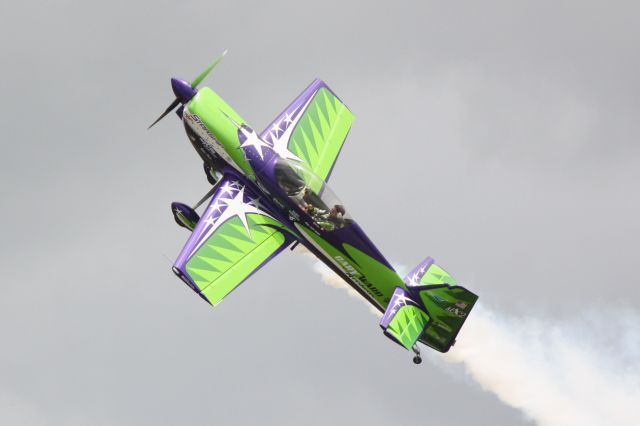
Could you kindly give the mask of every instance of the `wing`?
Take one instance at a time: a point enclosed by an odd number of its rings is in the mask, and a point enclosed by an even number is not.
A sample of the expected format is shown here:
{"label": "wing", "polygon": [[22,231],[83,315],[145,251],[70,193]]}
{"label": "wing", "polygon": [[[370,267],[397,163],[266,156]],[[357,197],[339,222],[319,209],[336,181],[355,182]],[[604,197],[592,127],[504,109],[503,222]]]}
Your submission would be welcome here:
{"label": "wing", "polygon": [[173,270],[180,278],[209,303],[215,305],[253,273],[266,263],[292,242],[292,238],[282,223],[275,219],[262,207],[259,196],[250,189],[229,175],[225,175],[221,180],[209,204],[175,263]]}
{"label": "wing", "polygon": [[328,181],[333,167],[352,124],[354,117],[351,112],[323,81],[316,79],[271,123],[261,132],[261,138],[272,143],[276,152],[282,157],[306,162],[312,171],[324,181]]}

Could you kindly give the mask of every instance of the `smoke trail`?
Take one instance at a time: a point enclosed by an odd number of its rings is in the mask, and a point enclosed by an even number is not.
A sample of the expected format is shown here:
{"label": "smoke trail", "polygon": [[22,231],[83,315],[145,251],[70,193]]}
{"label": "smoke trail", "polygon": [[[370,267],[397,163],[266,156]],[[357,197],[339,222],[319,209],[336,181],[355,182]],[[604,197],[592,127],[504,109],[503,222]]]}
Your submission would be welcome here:
{"label": "smoke trail", "polygon": [[536,319],[519,319],[502,317],[478,304],[460,333],[457,344],[449,353],[439,357],[447,362],[463,364],[466,371],[482,388],[493,393],[505,403],[520,410],[540,426],[589,425],[638,425],[640,420],[640,320],[634,313],[608,312],[598,311],[597,322],[585,318],[582,325],[569,323],[557,324]]}
{"label": "smoke trail", "polygon": [[[502,317],[478,303],[458,337],[456,345],[445,355],[433,353],[428,358],[438,365],[444,366],[443,362],[460,365],[485,390],[493,393],[504,403],[521,411],[528,418],[543,426],[640,425],[640,317],[632,312],[606,312],[599,310],[596,315],[587,316],[578,323],[553,323],[534,318],[522,319]],[[346,289],[350,295],[365,300],[325,265],[316,260],[312,269],[320,274],[324,282],[336,288]],[[371,309],[378,317],[379,311]]]}
{"label": "smoke trail", "polygon": [[324,283],[334,288],[346,291],[349,296],[360,300],[366,304],[370,311],[370,312],[379,317],[383,315],[367,301],[355,290],[350,286],[340,277],[314,255],[304,247],[300,246],[297,250],[311,261],[313,262],[313,270],[320,275]]}

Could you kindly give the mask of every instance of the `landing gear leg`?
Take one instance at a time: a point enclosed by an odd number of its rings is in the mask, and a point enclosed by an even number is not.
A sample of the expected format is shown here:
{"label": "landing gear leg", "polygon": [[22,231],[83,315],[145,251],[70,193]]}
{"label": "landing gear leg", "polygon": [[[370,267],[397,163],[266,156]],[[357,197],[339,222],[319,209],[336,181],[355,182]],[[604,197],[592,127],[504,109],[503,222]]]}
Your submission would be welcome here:
{"label": "landing gear leg", "polygon": [[412,347],[412,349],[415,355],[413,359],[414,364],[420,364],[422,361],[422,359],[420,355],[420,350],[416,344],[415,343]]}

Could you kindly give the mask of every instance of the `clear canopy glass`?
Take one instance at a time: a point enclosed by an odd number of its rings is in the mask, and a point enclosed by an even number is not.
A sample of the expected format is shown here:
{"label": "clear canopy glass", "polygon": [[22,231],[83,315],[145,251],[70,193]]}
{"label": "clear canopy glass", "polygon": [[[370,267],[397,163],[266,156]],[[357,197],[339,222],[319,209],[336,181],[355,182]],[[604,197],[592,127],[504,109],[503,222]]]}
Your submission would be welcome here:
{"label": "clear canopy glass", "polygon": [[279,186],[298,207],[309,215],[320,229],[329,231],[341,228],[352,222],[343,204],[328,186],[325,181],[318,176],[304,163],[279,159],[275,166],[275,175]]}

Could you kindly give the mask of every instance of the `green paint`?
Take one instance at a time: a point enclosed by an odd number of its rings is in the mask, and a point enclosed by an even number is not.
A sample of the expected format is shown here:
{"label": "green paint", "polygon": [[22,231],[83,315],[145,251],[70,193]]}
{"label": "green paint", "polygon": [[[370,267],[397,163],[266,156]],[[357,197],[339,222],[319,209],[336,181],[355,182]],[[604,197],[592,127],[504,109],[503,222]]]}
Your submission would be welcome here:
{"label": "green paint", "polygon": [[345,253],[339,250],[307,227],[299,225],[299,229],[308,237],[312,240],[338,264],[343,271],[352,278],[353,282],[364,290],[370,298],[371,302],[384,309],[385,309],[396,287],[400,287],[405,288],[402,278],[394,271],[351,245],[344,244]]}
{"label": "green paint", "polygon": [[324,251],[330,256],[334,258],[337,256],[343,256],[344,254],[337,249],[332,245],[307,227],[303,225],[298,225],[298,229],[300,230],[308,237],[318,244],[322,249]]}
{"label": "green paint", "polygon": [[311,169],[321,180],[308,182],[310,187],[316,192],[320,190],[323,182],[327,177],[338,155],[353,121],[354,117],[347,107],[343,104],[326,88],[322,88],[317,91],[292,134],[288,146],[289,150],[307,163]]}
{"label": "green paint", "polygon": [[429,285],[439,285],[441,284],[456,285],[457,281],[452,277],[443,269],[436,264],[432,264],[427,271],[420,281],[420,284]]}
{"label": "green paint", "polygon": [[199,117],[208,129],[223,146],[226,151],[237,165],[249,178],[254,179],[254,172],[247,160],[241,147],[238,137],[238,129],[231,119],[239,125],[245,123],[241,116],[216,93],[208,87],[202,87],[188,104],[188,108],[189,112]]}
{"label": "green paint", "polygon": [[454,339],[473,307],[478,297],[474,294],[461,287],[455,287],[444,286],[420,291],[420,297],[422,302],[433,320],[431,326],[426,330],[425,334],[420,340],[439,351],[446,352],[452,344]]}
{"label": "green paint", "polygon": [[191,220],[184,215],[181,211],[177,211],[176,215],[178,219],[185,227],[191,231],[193,231],[196,225],[197,225],[197,221],[195,221]]}
{"label": "green paint", "polygon": [[361,273],[366,277],[366,281],[371,284],[383,294],[375,299],[380,303],[382,307],[386,307],[396,287],[400,287],[405,288],[403,280],[396,272],[358,249],[348,244],[343,244],[344,248],[349,255],[356,262]]}
{"label": "green paint", "polygon": [[410,349],[416,342],[429,321],[429,316],[418,307],[411,305],[406,305],[401,307],[390,322],[386,331],[398,340],[406,349]]}
{"label": "green paint", "polygon": [[275,229],[266,225],[281,225],[273,219],[263,215],[252,213],[246,216],[250,232],[250,236],[238,217],[234,217],[220,226],[198,250],[186,265],[186,270],[206,298],[214,305],[218,303],[286,241],[282,233]]}

